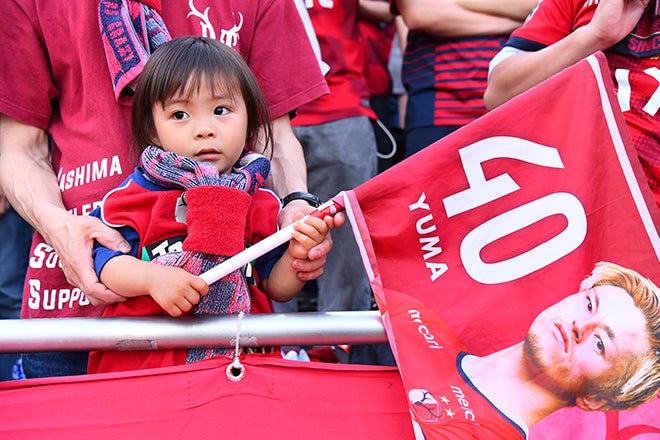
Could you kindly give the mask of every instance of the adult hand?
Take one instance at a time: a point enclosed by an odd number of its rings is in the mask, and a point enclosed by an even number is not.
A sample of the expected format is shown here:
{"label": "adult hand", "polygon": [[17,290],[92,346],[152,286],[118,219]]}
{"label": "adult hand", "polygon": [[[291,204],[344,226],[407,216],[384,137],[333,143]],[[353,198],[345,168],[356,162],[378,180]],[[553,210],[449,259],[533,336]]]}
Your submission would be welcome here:
{"label": "adult hand", "polygon": [[634,28],[637,24],[650,0],[600,0],[591,22],[587,26],[594,37],[603,42],[599,50],[603,50],[617,43],[627,36]]}
{"label": "adult hand", "polygon": [[2,151],[0,158],[0,180],[4,190],[16,211],[33,226],[57,253],[66,278],[69,283],[80,288],[94,306],[121,301],[125,299],[106,288],[98,279],[93,267],[92,250],[95,239],[110,249],[119,250],[121,245],[128,252],[129,246],[120,234],[102,223],[99,219],[86,216],[76,216],[68,212],[63,203],[59,186],[50,161],[49,141],[47,133],[42,129],[24,124],[5,115],[0,114],[0,144]]}
{"label": "adult hand", "polygon": [[[333,244],[330,232],[322,242],[309,250],[308,259],[295,259],[292,263],[292,267],[297,273],[298,279],[302,281],[307,281],[315,279],[322,275],[328,253],[331,251]],[[281,228],[291,223],[301,214],[305,215],[310,213],[316,209],[311,207],[308,203],[302,200],[294,200],[281,210],[279,217],[279,223]],[[343,213],[337,213],[334,217],[334,227],[341,227],[347,222]]]}
{"label": "adult hand", "polygon": [[78,286],[90,301],[92,305],[108,304],[125,301],[125,298],[112,291],[100,282],[93,267],[92,251],[95,240],[109,249],[126,252],[130,250],[129,244],[124,240],[120,233],[102,223],[98,218],[87,216],[75,216],[67,213],[68,218],[65,219],[56,236],[49,237],[49,242],[56,251],[60,259],[64,273],[68,282],[73,285]]}

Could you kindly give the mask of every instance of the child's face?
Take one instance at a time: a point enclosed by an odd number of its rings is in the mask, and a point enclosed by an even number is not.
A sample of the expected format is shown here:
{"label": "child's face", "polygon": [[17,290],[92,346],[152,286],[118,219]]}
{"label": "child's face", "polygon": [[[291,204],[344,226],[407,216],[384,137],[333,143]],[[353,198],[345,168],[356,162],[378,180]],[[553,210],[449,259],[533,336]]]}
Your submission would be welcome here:
{"label": "child's face", "polygon": [[237,94],[234,100],[230,95],[223,95],[204,85],[189,97],[184,94],[175,95],[162,103],[156,103],[152,109],[156,133],[153,143],[167,151],[198,160],[213,163],[221,174],[228,173],[239,158],[245,145],[248,119],[244,100]]}

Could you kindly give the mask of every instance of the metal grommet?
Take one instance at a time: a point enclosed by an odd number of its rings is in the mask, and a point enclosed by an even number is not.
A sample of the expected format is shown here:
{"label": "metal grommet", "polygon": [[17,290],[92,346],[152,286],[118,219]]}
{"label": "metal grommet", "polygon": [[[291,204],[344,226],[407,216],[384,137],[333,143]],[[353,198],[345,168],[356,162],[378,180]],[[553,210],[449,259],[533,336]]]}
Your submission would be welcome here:
{"label": "metal grommet", "polygon": [[244,378],[245,374],[245,367],[236,358],[232,363],[227,366],[226,370],[226,374],[228,379],[233,382],[238,382]]}

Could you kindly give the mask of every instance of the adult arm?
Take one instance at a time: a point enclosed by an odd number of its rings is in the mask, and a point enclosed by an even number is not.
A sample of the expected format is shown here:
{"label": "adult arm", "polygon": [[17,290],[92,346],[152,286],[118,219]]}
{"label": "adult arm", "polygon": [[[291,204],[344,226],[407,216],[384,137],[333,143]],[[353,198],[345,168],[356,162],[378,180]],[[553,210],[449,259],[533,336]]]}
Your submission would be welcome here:
{"label": "adult arm", "polygon": [[120,234],[102,223],[99,219],[87,216],[76,216],[68,212],[64,206],[57,181],[49,159],[48,139],[46,133],[41,129],[21,123],[5,115],[0,115],[0,184],[7,198],[16,211],[40,233],[48,244],[54,248],[59,257],[68,282],[80,288],[94,305],[121,301],[123,298],[110,290],[99,281],[93,268],[91,253],[94,240],[111,249],[128,251],[129,247]]}
{"label": "adult arm", "polygon": [[469,10],[486,14],[511,18],[523,22],[538,2],[538,0],[453,0],[459,5]]}
{"label": "adult arm", "polygon": [[636,25],[649,0],[601,0],[590,23],[574,31],[562,39],[536,52],[518,52],[500,60],[497,55],[493,61],[495,65],[491,67],[488,85],[484,97],[484,101],[487,109],[493,109],[580,60],[598,51],[605,50],[623,39]]}
{"label": "adult arm", "polygon": [[[8,212],[10,205],[10,204],[2,189],[1,184],[0,186],[0,216],[2,216]],[[0,131],[1,129],[2,123],[2,119],[0,117]]]}
{"label": "adult arm", "polygon": [[[274,146],[272,154],[271,173],[273,190],[282,198],[288,194],[297,191],[307,191],[307,179],[306,164],[302,147],[295,135],[291,126],[289,115],[285,114],[273,120],[273,136]],[[267,157],[270,152],[264,152]]]}
{"label": "adult arm", "polygon": [[[273,124],[274,149],[271,166],[272,184],[274,190],[281,198],[295,191],[307,191],[307,183],[306,164],[301,144],[293,132],[288,114],[274,119]],[[332,240],[329,233],[322,242],[310,250],[306,259],[293,259],[292,266],[298,273],[299,279],[305,281],[317,278],[322,274],[327,255],[332,248]],[[281,227],[285,226],[293,222],[297,214],[307,214],[315,210],[307,202],[300,200],[294,200],[281,210],[279,217],[279,223]],[[336,226],[341,226],[346,223],[343,214],[337,214],[334,221]]]}
{"label": "adult arm", "polygon": [[478,12],[464,8],[452,0],[396,0],[396,4],[400,13],[409,29],[418,31],[444,38],[496,35],[507,35],[522,24],[521,20],[516,20],[506,17]]}
{"label": "adult arm", "polygon": [[361,19],[377,23],[390,23],[394,20],[395,16],[393,15],[388,1],[378,0],[359,0],[359,17]]}
{"label": "adult arm", "polygon": [[405,22],[401,16],[396,16],[394,22],[395,28],[398,35],[398,39],[399,49],[402,54],[405,53],[407,42],[407,38],[409,29]]}
{"label": "adult arm", "polygon": [[9,202],[3,192],[1,188],[0,189],[0,217],[4,215],[8,212],[10,206]]}

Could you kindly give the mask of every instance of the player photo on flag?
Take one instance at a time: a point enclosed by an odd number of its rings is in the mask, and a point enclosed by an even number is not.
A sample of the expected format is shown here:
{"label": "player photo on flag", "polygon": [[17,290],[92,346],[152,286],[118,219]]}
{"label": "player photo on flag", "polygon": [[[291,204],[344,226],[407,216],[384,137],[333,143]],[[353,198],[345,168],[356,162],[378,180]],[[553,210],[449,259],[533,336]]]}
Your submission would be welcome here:
{"label": "player photo on flag", "polygon": [[406,391],[415,434],[417,439],[556,439],[604,439],[627,438],[646,433],[660,434],[660,314],[657,284],[660,280],[660,217],[627,134],[604,57],[599,53],[564,71],[342,196],[353,226]]}

